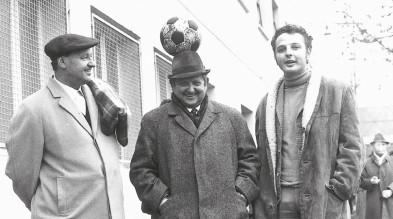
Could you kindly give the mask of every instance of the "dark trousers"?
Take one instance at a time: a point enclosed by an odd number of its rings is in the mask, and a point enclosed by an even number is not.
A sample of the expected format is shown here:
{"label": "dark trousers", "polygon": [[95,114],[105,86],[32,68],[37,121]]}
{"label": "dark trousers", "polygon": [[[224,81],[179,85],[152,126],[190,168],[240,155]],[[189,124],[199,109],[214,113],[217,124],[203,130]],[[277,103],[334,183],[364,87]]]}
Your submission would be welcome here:
{"label": "dark trousers", "polygon": [[278,206],[278,210],[279,218],[282,219],[301,219],[300,206],[300,191],[298,187],[292,187],[282,186],[281,189],[281,200]]}

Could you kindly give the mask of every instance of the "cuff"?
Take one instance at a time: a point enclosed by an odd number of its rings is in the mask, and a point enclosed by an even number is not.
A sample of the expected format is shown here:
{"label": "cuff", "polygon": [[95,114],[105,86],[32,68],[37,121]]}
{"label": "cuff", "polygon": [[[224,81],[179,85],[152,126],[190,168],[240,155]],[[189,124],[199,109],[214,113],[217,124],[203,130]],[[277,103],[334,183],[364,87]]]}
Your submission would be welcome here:
{"label": "cuff", "polygon": [[258,197],[259,193],[259,188],[251,179],[239,176],[238,176],[236,180],[235,185],[236,191],[237,191],[243,195],[246,199],[247,201],[247,205],[251,203],[254,199]]}

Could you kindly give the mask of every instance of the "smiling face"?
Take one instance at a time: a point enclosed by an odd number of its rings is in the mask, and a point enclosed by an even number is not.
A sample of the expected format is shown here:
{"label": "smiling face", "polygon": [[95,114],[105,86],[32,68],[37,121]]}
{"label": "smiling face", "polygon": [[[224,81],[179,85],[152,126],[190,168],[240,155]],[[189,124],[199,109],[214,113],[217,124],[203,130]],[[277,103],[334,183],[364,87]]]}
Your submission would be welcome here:
{"label": "smiling face", "polygon": [[59,57],[58,60],[59,73],[55,77],[61,82],[73,88],[78,89],[81,85],[85,84],[91,80],[93,71],[92,69],[95,67],[95,62],[93,61],[93,57],[92,48],[89,49],[77,51],[65,56]]}
{"label": "smiling face", "polygon": [[284,33],[277,37],[275,51],[275,58],[277,64],[284,73],[284,76],[289,78],[298,76],[299,75],[306,71],[307,67],[308,58],[310,51],[306,49],[305,41],[302,35],[298,33],[288,34],[290,33]]}
{"label": "smiling face", "polygon": [[198,76],[194,76],[194,77],[174,79],[174,82],[172,86],[172,89],[175,95],[185,107],[190,108],[194,108],[200,105],[206,94],[207,90],[207,78],[205,83],[204,76],[200,75]]}

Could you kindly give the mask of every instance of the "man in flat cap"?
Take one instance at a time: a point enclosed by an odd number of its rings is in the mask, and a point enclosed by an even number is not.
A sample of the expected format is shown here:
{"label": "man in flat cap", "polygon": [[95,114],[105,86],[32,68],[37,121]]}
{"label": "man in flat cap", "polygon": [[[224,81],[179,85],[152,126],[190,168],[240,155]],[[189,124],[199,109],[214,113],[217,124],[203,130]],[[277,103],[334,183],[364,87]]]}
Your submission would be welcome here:
{"label": "man in flat cap", "polygon": [[210,71],[204,67],[201,59],[195,51],[184,51],[174,56],[172,67],[172,75],[168,76],[173,91],[170,103],[163,104],[159,107],[149,112],[143,117],[140,130],[130,168],[130,179],[135,188],[142,203],[142,211],[151,214],[151,218],[186,219],[213,218],[248,218],[247,206],[258,196],[259,192],[257,181],[259,175],[260,161],[253,139],[241,114],[234,109],[214,101],[209,100],[207,94],[208,79],[207,75]]}
{"label": "man in flat cap", "polygon": [[[124,215],[122,183],[118,159],[118,140],[114,132],[103,134],[103,116],[101,105],[96,103],[100,101],[96,97],[98,84],[92,82],[92,75],[95,64],[93,60],[92,47],[98,44],[98,40],[73,34],[65,34],[52,39],[45,47],[46,54],[51,58],[54,74],[48,81],[45,87],[23,100],[18,110],[12,118],[6,141],[9,158],[6,168],[6,174],[11,178],[15,192],[31,212],[31,218],[66,218],[123,219]],[[105,98],[109,96],[102,93]]]}

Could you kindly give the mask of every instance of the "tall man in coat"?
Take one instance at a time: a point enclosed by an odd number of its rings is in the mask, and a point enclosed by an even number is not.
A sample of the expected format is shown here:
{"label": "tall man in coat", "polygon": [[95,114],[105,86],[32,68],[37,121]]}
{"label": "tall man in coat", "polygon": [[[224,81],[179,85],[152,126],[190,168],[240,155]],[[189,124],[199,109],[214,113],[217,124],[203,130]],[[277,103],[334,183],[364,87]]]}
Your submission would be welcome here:
{"label": "tall man in coat", "polygon": [[366,218],[381,219],[383,218],[383,205],[385,205],[388,214],[388,218],[393,218],[393,195],[392,197],[393,189],[393,157],[388,154],[387,149],[388,142],[384,139],[383,135],[379,133],[375,137],[371,145],[373,146],[374,150],[370,157],[367,160],[365,168],[362,174],[362,181],[360,187],[367,190],[366,201]]}
{"label": "tall man in coat", "polygon": [[117,140],[115,135],[103,135],[100,122],[103,117],[92,91],[85,83],[91,83],[92,77],[92,70],[95,66],[92,56],[92,47],[98,44],[98,40],[74,34],[65,34],[52,39],[45,47],[45,52],[51,59],[55,73],[48,81],[45,87],[23,100],[18,110],[12,118],[6,141],[9,158],[6,168],[6,174],[11,178],[15,192],[31,212],[31,218],[71,218],[120,219],[124,218],[122,183],[119,166]]}
{"label": "tall man in coat", "polygon": [[272,90],[262,100],[257,110],[256,117],[256,135],[262,166],[259,180],[260,194],[254,204],[255,218],[261,219],[288,218],[300,218],[305,219],[324,218],[335,219],[339,218],[343,204],[357,188],[363,166],[363,155],[365,151],[362,142],[354,94],[350,86],[329,78],[322,76],[308,67],[312,39],[303,28],[295,25],[287,25],[276,30],[271,42],[277,64],[284,73],[283,77],[274,85]]}
{"label": "tall man in coat", "polygon": [[151,214],[151,218],[185,219],[232,218],[248,218],[246,207],[259,195],[257,180],[259,176],[260,160],[258,153],[246,123],[239,112],[227,106],[208,99],[207,92],[208,79],[207,74],[210,70],[204,68],[202,61],[197,53],[193,51],[184,51],[174,56],[172,67],[172,75],[168,76],[173,90],[171,102],[162,105],[158,108],[147,113],[142,119],[141,128],[130,167],[130,179],[133,184],[142,203],[142,211]]}

